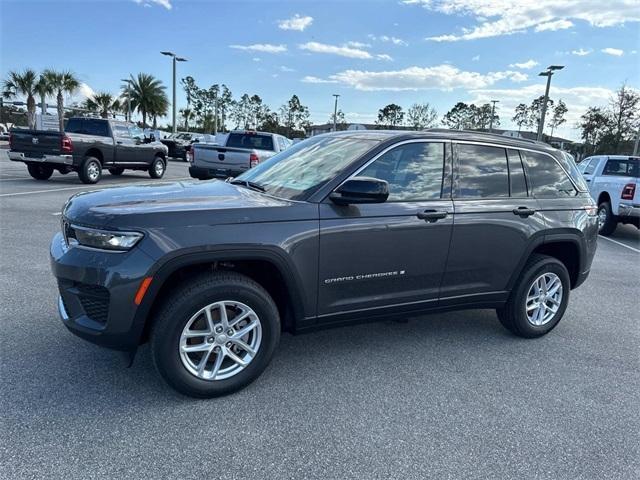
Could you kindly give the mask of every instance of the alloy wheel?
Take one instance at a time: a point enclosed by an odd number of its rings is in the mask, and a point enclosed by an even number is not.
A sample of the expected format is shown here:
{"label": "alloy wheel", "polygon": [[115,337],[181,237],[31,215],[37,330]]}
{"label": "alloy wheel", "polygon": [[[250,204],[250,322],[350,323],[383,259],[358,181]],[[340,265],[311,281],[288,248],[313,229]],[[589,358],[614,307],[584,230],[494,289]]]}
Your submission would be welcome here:
{"label": "alloy wheel", "polygon": [[555,316],[562,302],[563,292],[562,282],[558,275],[551,272],[547,272],[536,278],[529,289],[526,300],[526,313],[529,323],[535,326],[542,326],[550,322]]}

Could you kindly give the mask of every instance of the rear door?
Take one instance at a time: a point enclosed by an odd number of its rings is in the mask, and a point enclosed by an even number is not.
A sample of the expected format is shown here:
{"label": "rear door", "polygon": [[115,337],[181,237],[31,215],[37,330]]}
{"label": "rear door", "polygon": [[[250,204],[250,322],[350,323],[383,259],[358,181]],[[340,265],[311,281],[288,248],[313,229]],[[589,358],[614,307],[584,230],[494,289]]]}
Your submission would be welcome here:
{"label": "rear door", "polygon": [[[440,286],[448,252],[453,222],[450,194],[450,155],[445,162],[448,144],[444,142],[409,141],[386,150],[353,176],[374,177],[388,182],[390,191],[389,199],[385,203],[338,206],[327,200],[320,204],[320,251],[318,312],[320,316],[335,315],[346,312],[373,312],[382,307],[391,308],[394,313],[437,304]],[[433,218],[424,219],[425,212],[429,212]]]}
{"label": "rear door", "polygon": [[546,226],[536,201],[530,194],[530,188],[526,179],[520,151],[496,145],[460,142],[454,145],[454,174],[453,197],[455,220],[448,263],[441,291],[442,304],[466,302],[475,298],[501,299],[506,295],[506,289],[514,269],[522,258],[532,236],[540,234]]}

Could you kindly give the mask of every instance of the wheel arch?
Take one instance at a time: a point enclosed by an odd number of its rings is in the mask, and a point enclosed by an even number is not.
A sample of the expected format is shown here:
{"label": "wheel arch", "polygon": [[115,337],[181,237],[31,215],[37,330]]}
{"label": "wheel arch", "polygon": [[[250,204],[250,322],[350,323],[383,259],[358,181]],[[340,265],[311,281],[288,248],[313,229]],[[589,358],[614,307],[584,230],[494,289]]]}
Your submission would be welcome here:
{"label": "wheel arch", "polygon": [[100,149],[99,149],[95,147],[90,147],[85,153],[83,157],[84,158],[91,157],[95,157],[99,161],[101,165],[104,165],[104,157]]}
{"label": "wheel arch", "polygon": [[305,317],[301,292],[298,286],[300,284],[294,271],[282,256],[269,250],[245,251],[197,252],[180,255],[169,260],[154,270],[149,276],[153,277],[150,287],[137,310],[134,322],[134,334],[137,335],[138,344],[144,343],[148,338],[154,323],[154,313],[162,304],[163,299],[183,281],[196,274],[208,271],[213,272],[223,270],[237,271],[251,278],[261,285],[272,297],[278,307],[284,330],[291,330],[295,329],[295,321]]}
{"label": "wheel arch", "polygon": [[608,192],[604,191],[602,191],[599,195],[597,200],[597,204],[599,205],[604,202],[611,202],[611,198]]}

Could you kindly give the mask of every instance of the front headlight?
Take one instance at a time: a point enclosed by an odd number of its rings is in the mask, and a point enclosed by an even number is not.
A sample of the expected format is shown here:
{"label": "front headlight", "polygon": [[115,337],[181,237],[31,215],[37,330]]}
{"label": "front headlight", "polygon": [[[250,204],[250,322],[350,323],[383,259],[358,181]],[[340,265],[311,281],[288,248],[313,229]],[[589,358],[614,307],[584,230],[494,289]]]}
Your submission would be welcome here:
{"label": "front headlight", "polygon": [[143,236],[143,234],[138,232],[125,232],[109,231],[94,229],[72,225],[66,225],[65,238],[68,244],[76,244],[88,247],[107,250],[124,251],[129,250],[134,247]]}

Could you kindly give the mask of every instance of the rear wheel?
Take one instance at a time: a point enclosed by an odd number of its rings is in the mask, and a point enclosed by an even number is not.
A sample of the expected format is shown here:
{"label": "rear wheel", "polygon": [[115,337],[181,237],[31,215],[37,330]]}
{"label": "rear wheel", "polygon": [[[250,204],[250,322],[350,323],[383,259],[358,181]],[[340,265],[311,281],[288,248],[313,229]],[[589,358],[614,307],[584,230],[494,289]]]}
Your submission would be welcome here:
{"label": "rear wheel", "polygon": [[27,166],[30,176],[37,180],[48,180],[52,176],[53,172],[53,168],[49,166],[45,165],[33,164],[28,164]]}
{"label": "rear wheel", "polygon": [[112,175],[117,176],[121,175],[124,171],[124,168],[118,167],[114,167],[116,168],[111,168],[109,169],[109,173]]}
{"label": "rear wheel", "polygon": [[152,356],[157,369],[163,378],[174,388],[184,394],[195,397],[206,398],[224,395],[241,389],[257,378],[268,365],[280,337],[280,321],[277,307],[267,292],[252,279],[234,272],[218,272],[199,277],[173,293],[160,309],[151,336]]}
{"label": "rear wheel", "polygon": [[79,169],[78,174],[81,181],[86,184],[93,184],[97,183],[100,179],[102,174],[102,166],[100,162],[97,158],[93,157],[86,157]]}
{"label": "rear wheel", "polygon": [[610,202],[606,202],[599,203],[598,210],[599,234],[606,236],[611,235],[617,227],[617,222],[615,217],[612,211]]}
{"label": "rear wheel", "polygon": [[539,337],[549,332],[558,324],[564,313],[568,303],[570,287],[570,280],[568,272],[563,263],[553,257],[536,254],[529,260],[520,277],[505,306],[497,311],[498,317],[503,326],[516,335],[527,338]]}
{"label": "rear wheel", "polygon": [[161,156],[156,156],[149,168],[149,174],[151,178],[158,179],[163,177],[166,169],[166,165],[164,160]]}

